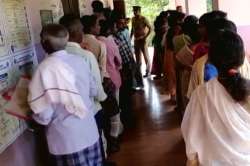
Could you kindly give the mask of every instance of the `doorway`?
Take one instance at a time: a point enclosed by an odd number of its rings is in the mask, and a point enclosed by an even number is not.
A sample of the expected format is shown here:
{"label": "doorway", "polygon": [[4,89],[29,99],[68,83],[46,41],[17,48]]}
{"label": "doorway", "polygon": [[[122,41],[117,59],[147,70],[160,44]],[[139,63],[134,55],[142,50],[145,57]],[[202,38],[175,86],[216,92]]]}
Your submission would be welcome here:
{"label": "doorway", "polygon": [[79,1],[77,0],[61,0],[62,2],[64,13],[65,14],[73,14],[79,16],[80,16],[79,7]]}

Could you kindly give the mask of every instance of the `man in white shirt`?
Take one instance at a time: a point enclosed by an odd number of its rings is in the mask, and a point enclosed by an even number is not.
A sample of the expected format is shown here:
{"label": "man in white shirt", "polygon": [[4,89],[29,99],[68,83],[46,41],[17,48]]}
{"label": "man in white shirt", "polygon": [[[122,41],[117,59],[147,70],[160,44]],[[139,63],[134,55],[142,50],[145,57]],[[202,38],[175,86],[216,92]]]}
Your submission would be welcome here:
{"label": "man in white shirt", "polygon": [[91,73],[93,76],[97,84],[98,94],[94,99],[95,105],[95,114],[97,114],[102,108],[100,102],[104,102],[107,97],[105,93],[102,85],[102,81],[99,66],[98,68],[98,63],[95,57],[92,52],[86,50],[81,48],[80,44],[82,41],[82,37],[83,33],[82,31],[83,27],[80,21],[80,19],[74,16],[70,15],[66,15],[60,19],[60,24],[61,24],[67,28],[69,32],[69,41],[66,46],[66,51],[69,53],[79,56],[83,57],[87,65],[90,69]]}
{"label": "man in white shirt", "polygon": [[[80,18],[76,17],[72,15],[64,15],[60,20],[60,24],[64,25],[68,30],[69,32],[69,42],[68,42],[66,47],[66,51],[70,53],[84,58],[82,59],[85,60],[87,67],[90,68],[91,73],[93,76],[97,85],[97,95],[93,98],[95,105],[95,110],[94,110],[96,122],[99,130],[99,134],[103,135],[103,130],[104,126],[103,124],[104,114],[103,109],[100,103],[104,102],[107,98],[107,96],[105,92],[102,84],[102,80],[100,71],[97,60],[96,59],[92,52],[86,50],[81,48],[80,43],[82,43],[83,31],[82,32],[83,27],[80,21]],[[101,141],[105,143],[104,144],[101,148],[102,148],[103,159],[105,157],[106,145],[105,146],[106,141],[104,137],[102,137]],[[105,164],[109,162],[105,160]]]}
{"label": "man in white shirt", "polygon": [[69,54],[64,50],[68,40],[68,32],[63,26],[55,24],[51,24],[44,27],[41,33],[41,43],[44,49],[49,55],[38,67],[29,86],[29,95],[28,99],[31,108],[34,113],[33,117],[35,121],[42,125],[46,126],[46,134],[49,150],[54,161],[53,166],[59,166],[63,165],[68,166],[102,166],[102,158],[99,140],[99,136],[94,117],[94,105],[90,98],[97,95],[96,83],[93,78],[89,69],[84,61],[81,57]]}

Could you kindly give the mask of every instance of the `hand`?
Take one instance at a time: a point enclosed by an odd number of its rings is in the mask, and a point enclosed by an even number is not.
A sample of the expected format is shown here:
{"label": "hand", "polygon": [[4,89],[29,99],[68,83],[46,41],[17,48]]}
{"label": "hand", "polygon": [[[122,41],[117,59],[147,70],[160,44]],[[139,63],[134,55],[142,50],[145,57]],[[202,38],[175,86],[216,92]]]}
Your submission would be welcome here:
{"label": "hand", "polygon": [[108,95],[114,93],[114,92],[116,88],[114,84],[110,78],[105,77],[103,81],[103,86],[104,90],[107,94]]}
{"label": "hand", "polygon": [[146,40],[147,36],[148,35],[145,35],[135,38],[135,40]]}

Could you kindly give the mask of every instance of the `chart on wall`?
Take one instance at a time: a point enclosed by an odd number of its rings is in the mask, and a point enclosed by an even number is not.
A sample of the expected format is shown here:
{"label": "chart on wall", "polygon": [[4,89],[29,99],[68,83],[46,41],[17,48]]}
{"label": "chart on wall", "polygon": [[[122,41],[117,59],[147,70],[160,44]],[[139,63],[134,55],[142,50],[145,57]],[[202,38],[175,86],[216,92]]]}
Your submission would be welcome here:
{"label": "chart on wall", "polygon": [[47,23],[58,23],[59,19],[64,15],[62,3],[60,0],[51,0],[46,2],[46,3],[42,0],[40,2],[40,7],[39,5],[40,10],[40,14],[42,23],[42,25],[45,25]]}
{"label": "chart on wall", "polygon": [[4,106],[8,103],[10,94],[7,92],[12,88],[13,88],[19,79],[21,75],[26,74],[30,74],[34,68],[36,64],[36,58],[33,46],[32,45],[32,39],[30,27],[24,0],[0,0],[0,153],[2,152],[25,130],[26,126],[24,122],[4,112]]}

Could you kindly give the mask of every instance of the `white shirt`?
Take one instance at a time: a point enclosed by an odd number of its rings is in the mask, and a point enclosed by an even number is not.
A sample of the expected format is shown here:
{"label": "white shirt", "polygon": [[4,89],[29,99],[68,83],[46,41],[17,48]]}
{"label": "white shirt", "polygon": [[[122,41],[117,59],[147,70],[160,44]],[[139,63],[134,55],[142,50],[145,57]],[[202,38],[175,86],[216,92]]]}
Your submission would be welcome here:
{"label": "white shirt", "polygon": [[66,51],[69,53],[83,57],[83,58],[88,66],[89,66],[91,73],[92,73],[97,84],[98,93],[97,96],[96,95],[94,99],[95,105],[95,114],[102,109],[100,102],[104,101],[107,97],[106,93],[105,93],[102,85],[102,81],[99,67],[96,59],[94,55],[90,52],[81,48],[80,44],[73,42],[68,42],[67,46],[66,47]]}
{"label": "white shirt", "polygon": [[[33,117],[38,123],[46,126],[46,134],[49,150],[51,154],[58,155],[63,155],[78,152],[82,150],[95,144],[99,140],[99,135],[93,112],[94,107],[90,97],[91,95],[96,93],[96,88],[97,86],[91,75],[90,71],[82,57],[74,55],[69,54],[65,51],[57,51],[49,56],[55,56],[68,65],[73,69],[76,80],[75,84],[77,89],[79,93],[82,98],[87,110],[86,114],[83,119],[80,118],[66,110],[64,103],[52,104],[45,110],[38,114],[34,114]],[[37,70],[42,71],[41,65],[39,65]],[[53,71],[54,66],[49,66]],[[44,62],[47,60],[45,58]]]}
{"label": "white shirt", "polygon": [[216,78],[200,86],[195,90],[187,107],[184,116],[181,127],[186,146],[186,152],[189,160],[194,160],[195,155],[197,155],[200,165],[205,166],[249,166],[250,164],[250,106],[245,104],[243,106],[239,103],[235,101],[222,85]]}

